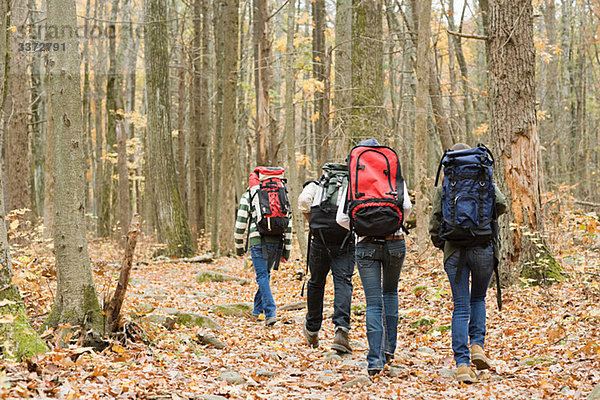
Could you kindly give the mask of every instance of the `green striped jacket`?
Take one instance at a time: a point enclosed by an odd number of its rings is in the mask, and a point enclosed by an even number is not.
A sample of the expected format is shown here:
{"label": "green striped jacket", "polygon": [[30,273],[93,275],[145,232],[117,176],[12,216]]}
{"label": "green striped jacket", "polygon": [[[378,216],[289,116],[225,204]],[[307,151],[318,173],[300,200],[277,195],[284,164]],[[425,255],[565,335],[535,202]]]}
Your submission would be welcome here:
{"label": "green striped jacket", "polygon": [[[249,190],[245,191],[240,200],[236,220],[234,237],[235,241],[236,253],[238,255],[243,255],[245,251],[244,242],[246,235],[246,230],[248,227],[248,221],[250,210],[250,192],[251,190],[253,195],[257,189],[256,187]],[[292,245],[292,227],[291,212],[290,214],[289,223],[285,234],[284,247],[282,254],[282,258],[289,259]],[[256,215],[253,216],[249,228],[249,242],[248,247],[261,244],[261,236],[257,230],[256,221]],[[267,243],[277,242],[281,239],[279,237],[265,236],[264,238]]]}

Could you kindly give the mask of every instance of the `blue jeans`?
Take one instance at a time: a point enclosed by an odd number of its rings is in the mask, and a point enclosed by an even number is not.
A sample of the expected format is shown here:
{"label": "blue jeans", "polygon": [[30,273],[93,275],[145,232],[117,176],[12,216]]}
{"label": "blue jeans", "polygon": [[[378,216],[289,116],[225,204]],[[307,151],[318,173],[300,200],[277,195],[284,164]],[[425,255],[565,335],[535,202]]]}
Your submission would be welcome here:
{"label": "blue jeans", "polygon": [[[270,283],[271,269],[278,265],[281,257],[282,249],[280,243],[266,243],[264,244],[251,246],[251,255],[256,277],[256,281],[259,286],[254,298],[254,306],[252,314],[257,316],[264,312],[266,318],[276,317],[276,307],[270,287]],[[262,252],[266,252],[266,260]]]}
{"label": "blue jeans", "polygon": [[[492,243],[485,247],[477,247],[467,248],[455,252],[445,261],[445,270],[450,281],[454,306],[452,321],[452,345],[456,366],[470,365],[469,339],[471,345],[477,344],[484,348],[486,328],[486,308],[485,299],[488,286],[490,282],[495,261]],[[460,260],[460,251],[466,252],[463,256],[464,263],[457,283],[455,280]],[[471,276],[471,283],[469,286],[469,276]]]}
{"label": "blue jeans", "polygon": [[369,350],[367,357],[368,369],[381,370],[385,364],[385,354],[393,355],[396,350],[398,318],[398,283],[405,255],[406,249],[404,240],[390,240],[375,242],[367,238],[356,245],[356,255],[357,265],[365,294],[367,307],[366,312],[366,325]]}
{"label": "blue jeans", "polygon": [[316,332],[320,330],[323,318],[323,301],[327,276],[330,270],[333,276],[334,290],[334,311],[332,320],[336,328],[340,327],[348,331],[350,327],[350,320],[351,302],[353,287],[351,278],[354,270],[354,243],[348,243],[342,248],[338,245],[324,245],[321,240],[314,238],[311,243],[309,259],[310,278],[307,287],[307,304],[306,327],[310,332]]}

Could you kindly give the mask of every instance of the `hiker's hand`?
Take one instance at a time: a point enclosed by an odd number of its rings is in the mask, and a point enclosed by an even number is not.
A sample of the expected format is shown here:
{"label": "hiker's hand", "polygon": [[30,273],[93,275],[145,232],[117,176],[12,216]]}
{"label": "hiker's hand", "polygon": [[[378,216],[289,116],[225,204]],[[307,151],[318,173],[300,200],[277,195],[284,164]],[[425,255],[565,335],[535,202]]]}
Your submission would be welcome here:
{"label": "hiker's hand", "polygon": [[290,260],[287,258],[281,257],[280,260],[280,262],[285,263],[286,263]]}

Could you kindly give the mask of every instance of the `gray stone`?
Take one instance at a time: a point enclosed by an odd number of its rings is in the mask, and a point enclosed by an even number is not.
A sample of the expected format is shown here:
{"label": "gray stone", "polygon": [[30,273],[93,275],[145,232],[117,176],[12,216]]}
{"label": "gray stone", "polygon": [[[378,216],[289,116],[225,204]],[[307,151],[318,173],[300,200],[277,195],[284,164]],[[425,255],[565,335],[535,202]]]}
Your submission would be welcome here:
{"label": "gray stone", "polygon": [[362,360],[356,359],[345,359],[342,365],[344,366],[353,367],[357,367],[360,365],[361,361]]}
{"label": "gray stone", "polygon": [[343,384],[342,386],[346,388],[354,387],[355,386],[365,384],[371,382],[370,378],[365,375],[361,375],[350,381]]}
{"label": "gray stone", "polygon": [[336,378],[332,376],[328,375],[321,375],[317,377],[317,381],[318,381],[325,384],[329,384],[336,380]]}
{"label": "gray stone", "polygon": [[227,345],[213,335],[209,334],[197,334],[196,339],[197,339],[199,343],[208,345],[213,347],[217,349],[223,349],[227,347]]}
{"label": "gray stone", "polygon": [[342,360],[342,358],[338,352],[334,351],[330,351],[323,354],[325,361],[336,361],[341,362]]}
{"label": "gray stone", "polygon": [[205,327],[214,331],[219,331],[223,328],[219,324],[210,317],[194,313],[181,312],[177,316],[177,322],[178,324],[190,327],[191,326]]}
{"label": "gray stone", "polygon": [[246,279],[235,276],[213,271],[199,271],[196,277],[196,281],[199,283],[207,282],[211,281],[212,282],[218,282],[235,281],[245,286],[248,282]]}
{"label": "gray stone", "polygon": [[218,379],[222,380],[230,384],[242,384],[246,383],[247,380],[241,374],[236,371],[232,370],[227,370],[222,372],[221,372]]}
{"label": "gray stone", "polygon": [[156,313],[152,313],[142,317],[142,320],[146,321],[153,324],[160,325],[164,326],[167,330],[172,330],[176,322],[176,316]]}
{"label": "gray stone", "polygon": [[222,396],[216,395],[204,395],[200,398],[203,400],[228,400],[227,398]]}
{"label": "gray stone", "polygon": [[454,369],[446,368],[441,368],[438,373],[441,376],[449,378],[455,379],[457,375],[455,370]]}
{"label": "gray stone", "polygon": [[358,350],[362,349],[364,350],[368,348],[367,344],[363,342],[354,339],[350,339],[352,340],[349,340],[350,346],[354,349]]}
{"label": "gray stone", "polygon": [[262,354],[258,353],[249,353],[245,354],[242,354],[241,357],[244,358],[258,358],[262,357]]}
{"label": "gray stone", "polygon": [[157,313],[159,313],[171,315],[177,315],[181,313],[181,311],[177,309],[173,308],[165,307],[159,307],[154,311]]}
{"label": "gray stone", "polygon": [[406,371],[406,368],[402,366],[391,366],[388,372],[389,376],[394,377],[399,377],[405,375]]}
{"label": "gray stone", "polygon": [[278,373],[263,369],[259,369],[256,371],[256,375],[260,377],[270,378],[276,375]]}
{"label": "gray stone", "polygon": [[421,347],[417,349],[417,352],[424,354],[431,355],[435,355],[435,350],[432,349],[427,347]]}
{"label": "gray stone", "polygon": [[306,301],[303,301],[299,302],[289,303],[282,306],[278,307],[278,310],[283,311],[295,311],[304,309],[308,306]]}
{"label": "gray stone", "polygon": [[566,395],[570,393],[571,392],[571,388],[568,386],[564,386],[566,387],[563,387],[560,391],[561,394]]}
{"label": "gray stone", "polygon": [[244,316],[251,313],[253,309],[253,304],[247,302],[245,303],[233,303],[225,304],[213,305],[210,310],[214,313],[219,313],[223,315],[243,317]]}
{"label": "gray stone", "polygon": [[594,388],[590,393],[587,398],[587,400],[599,400],[600,398],[600,384],[599,384],[594,387]]}

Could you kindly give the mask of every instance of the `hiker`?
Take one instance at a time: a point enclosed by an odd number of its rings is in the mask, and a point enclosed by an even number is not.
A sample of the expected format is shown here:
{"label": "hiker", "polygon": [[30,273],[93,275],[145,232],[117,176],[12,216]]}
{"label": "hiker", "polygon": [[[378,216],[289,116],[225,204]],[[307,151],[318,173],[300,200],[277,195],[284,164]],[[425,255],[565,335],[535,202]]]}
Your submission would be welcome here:
{"label": "hiker", "polygon": [[[258,287],[254,300],[254,305],[252,316],[258,320],[264,314],[266,326],[272,326],[277,322],[276,307],[270,285],[271,270],[277,270],[280,261],[287,262],[290,255],[292,239],[292,232],[291,213],[283,176],[284,169],[279,167],[258,167],[250,174],[249,188],[241,197],[238,209],[234,236],[237,256],[242,256],[250,248],[252,261],[256,276],[256,280]],[[246,239],[246,246],[244,247],[244,232],[247,232]]]}
{"label": "hiker", "polygon": [[371,377],[381,372],[386,363],[391,363],[396,348],[398,319],[398,283],[406,251],[403,221],[410,213],[412,206],[406,185],[402,177],[399,160],[394,150],[381,145],[374,139],[369,139],[360,142],[350,153],[348,161],[350,175],[347,191],[344,195],[345,205],[338,208],[337,223],[356,234],[355,256],[366,299],[366,325],[369,348],[367,356],[368,373]]}
{"label": "hiker", "polygon": [[335,329],[335,335],[331,349],[343,353],[353,353],[349,341],[351,302],[353,288],[352,279],[354,268],[354,244],[349,231],[341,227],[336,221],[338,206],[341,202],[344,189],[348,181],[348,169],[346,164],[326,163],[322,169],[322,175],[319,181],[308,181],[298,199],[299,209],[309,222],[308,268],[310,269],[310,279],[307,286],[307,309],[306,320],[303,326],[303,333],[309,346],[317,348],[319,344],[319,333],[323,318],[323,305],[325,286],[328,273],[332,272],[334,287],[334,311],[332,319]]}
{"label": "hiker", "polygon": [[457,368],[457,381],[468,383],[477,382],[477,375],[471,367],[472,362],[478,370],[490,369],[490,361],[483,350],[486,330],[486,292],[494,270],[498,286],[498,304],[501,308],[500,288],[497,269],[499,244],[497,234],[497,217],[506,212],[506,199],[493,183],[492,176],[493,157],[487,148],[482,145],[472,149],[464,143],[458,143],[445,152],[438,170],[437,184],[440,168],[444,165],[444,177],[442,187],[438,187],[435,192],[429,230],[433,244],[444,252],[444,268],[449,279],[453,298],[452,333],[452,347]]}

